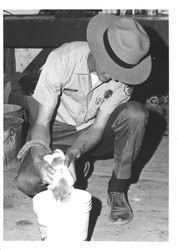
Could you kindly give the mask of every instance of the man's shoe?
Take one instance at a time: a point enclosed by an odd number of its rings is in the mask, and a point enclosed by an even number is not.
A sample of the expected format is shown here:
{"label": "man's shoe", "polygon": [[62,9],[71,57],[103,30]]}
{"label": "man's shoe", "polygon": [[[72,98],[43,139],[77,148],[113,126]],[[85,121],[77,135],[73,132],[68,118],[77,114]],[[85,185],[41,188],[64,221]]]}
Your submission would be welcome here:
{"label": "man's shoe", "polygon": [[127,199],[125,194],[124,193],[114,192],[109,192],[107,201],[111,208],[110,215],[109,213],[109,218],[112,222],[116,222],[119,224],[123,224],[127,223],[131,221],[133,217],[133,212],[131,207]]}

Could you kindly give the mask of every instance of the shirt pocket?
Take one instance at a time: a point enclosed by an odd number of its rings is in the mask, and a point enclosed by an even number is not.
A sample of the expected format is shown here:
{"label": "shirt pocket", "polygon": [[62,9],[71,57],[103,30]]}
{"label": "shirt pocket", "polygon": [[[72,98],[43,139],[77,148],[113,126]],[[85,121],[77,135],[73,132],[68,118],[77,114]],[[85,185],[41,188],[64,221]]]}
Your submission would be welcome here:
{"label": "shirt pocket", "polygon": [[83,101],[83,97],[82,93],[79,92],[79,89],[75,88],[69,88],[65,87],[67,88],[63,88],[63,94],[69,97],[78,103],[81,103]]}

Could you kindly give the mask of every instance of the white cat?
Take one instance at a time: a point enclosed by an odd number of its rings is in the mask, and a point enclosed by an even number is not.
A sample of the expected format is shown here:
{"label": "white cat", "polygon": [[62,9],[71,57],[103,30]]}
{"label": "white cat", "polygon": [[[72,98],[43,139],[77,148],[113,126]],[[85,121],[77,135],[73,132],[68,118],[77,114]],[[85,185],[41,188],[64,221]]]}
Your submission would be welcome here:
{"label": "white cat", "polygon": [[46,155],[42,158],[46,161],[56,170],[55,174],[53,175],[53,179],[51,184],[48,185],[48,190],[51,190],[55,199],[61,202],[65,202],[69,200],[73,187],[74,183],[74,180],[70,172],[69,171],[68,167],[64,165],[65,157],[64,153],[59,149],[57,149],[51,154]]}

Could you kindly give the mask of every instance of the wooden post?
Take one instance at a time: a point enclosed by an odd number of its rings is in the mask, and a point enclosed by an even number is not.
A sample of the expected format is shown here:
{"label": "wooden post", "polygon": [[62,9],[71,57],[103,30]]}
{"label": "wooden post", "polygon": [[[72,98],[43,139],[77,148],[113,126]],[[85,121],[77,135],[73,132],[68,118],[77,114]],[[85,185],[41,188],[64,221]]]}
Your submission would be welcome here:
{"label": "wooden post", "polygon": [[9,80],[12,75],[16,72],[16,68],[15,53],[14,48],[5,48],[4,51],[4,65],[5,83]]}

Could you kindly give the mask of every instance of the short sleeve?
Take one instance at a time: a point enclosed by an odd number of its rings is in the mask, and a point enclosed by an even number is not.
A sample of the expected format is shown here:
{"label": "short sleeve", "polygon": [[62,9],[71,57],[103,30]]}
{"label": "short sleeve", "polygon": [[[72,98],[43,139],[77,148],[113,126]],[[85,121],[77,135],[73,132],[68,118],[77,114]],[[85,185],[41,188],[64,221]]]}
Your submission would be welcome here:
{"label": "short sleeve", "polygon": [[65,80],[65,73],[64,68],[65,60],[62,55],[62,49],[60,54],[60,47],[58,53],[56,53],[56,50],[52,51],[49,55],[44,65],[43,65],[41,73],[36,87],[33,96],[38,102],[44,105],[46,105],[53,106],[57,104],[58,96],[60,95],[61,91],[61,87]]}

